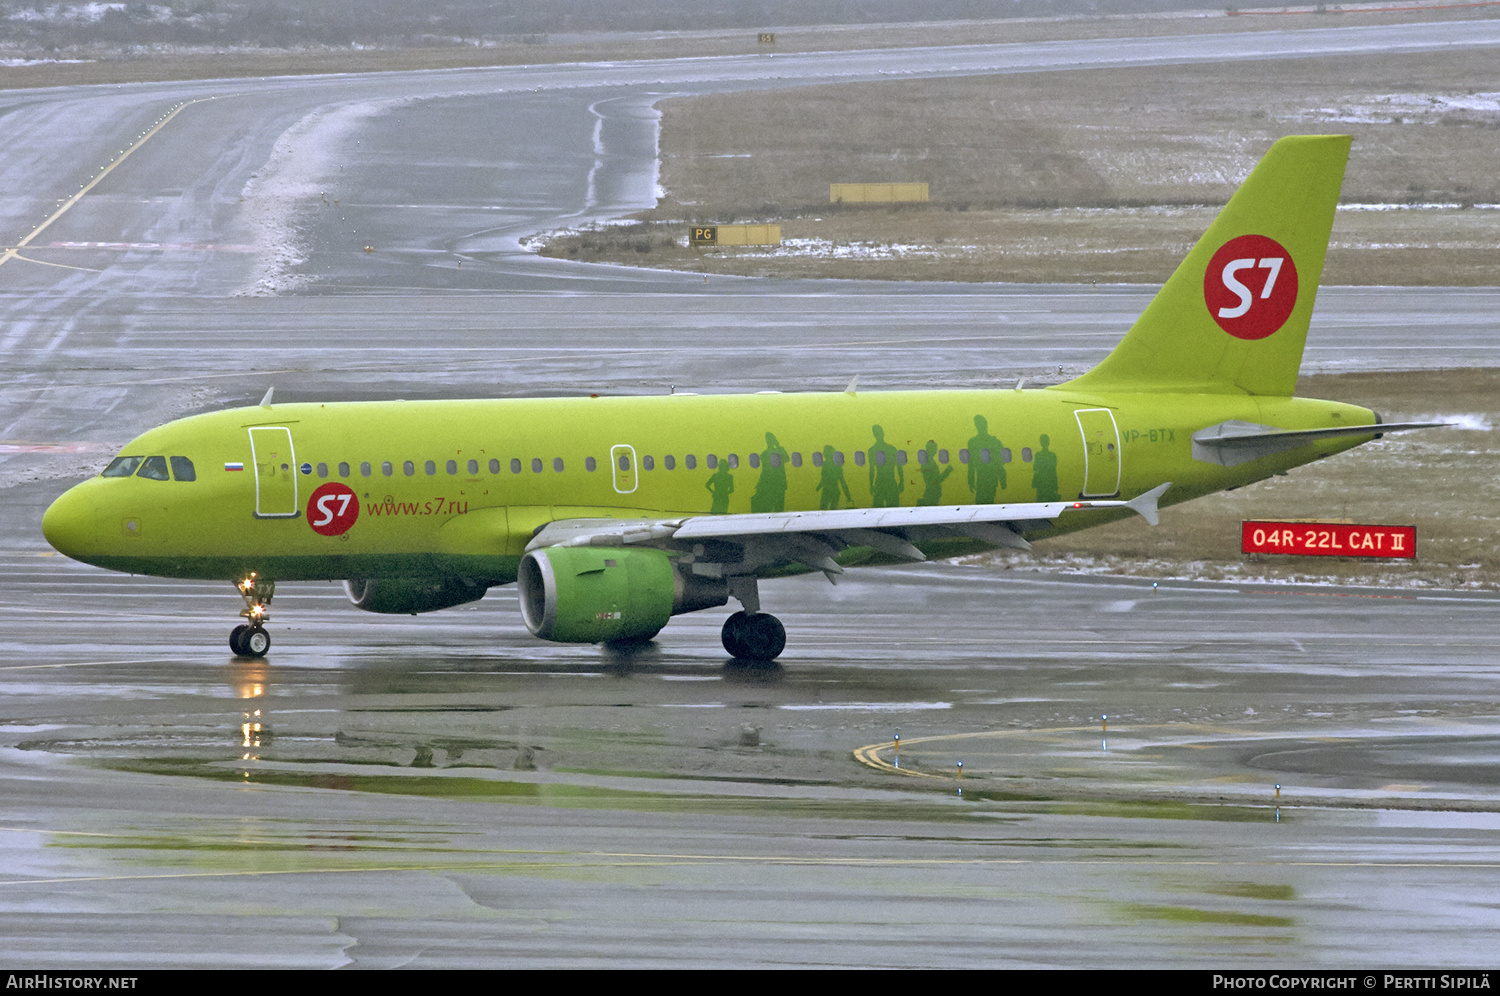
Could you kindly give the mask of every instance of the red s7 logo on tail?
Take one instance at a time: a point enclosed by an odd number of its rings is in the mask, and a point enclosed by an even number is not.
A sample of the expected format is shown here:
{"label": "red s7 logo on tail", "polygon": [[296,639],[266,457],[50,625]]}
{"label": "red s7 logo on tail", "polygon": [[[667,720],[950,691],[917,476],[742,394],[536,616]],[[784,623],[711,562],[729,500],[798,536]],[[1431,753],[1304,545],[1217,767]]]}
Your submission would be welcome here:
{"label": "red s7 logo on tail", "polygon": [[1215,252],[1206,271],[1204,285],[1205,302],[1212,317],[1225,332],[1240,339],[1257,340],[1269,337],[1285,324],[1296,304],[1298,291],[1297,270],[1289,252],[1275,240],[1259,235],[1244,235],[1228,241]]}
{"label": "red s7 logo on tail", "polygon": [[360,509],[358,497],[352,489],[342,483],[330,482],[318,487],[309,498],[306,509],[308,523],[315,532],[325,536],[336,536],[345,533],[357,520]]}

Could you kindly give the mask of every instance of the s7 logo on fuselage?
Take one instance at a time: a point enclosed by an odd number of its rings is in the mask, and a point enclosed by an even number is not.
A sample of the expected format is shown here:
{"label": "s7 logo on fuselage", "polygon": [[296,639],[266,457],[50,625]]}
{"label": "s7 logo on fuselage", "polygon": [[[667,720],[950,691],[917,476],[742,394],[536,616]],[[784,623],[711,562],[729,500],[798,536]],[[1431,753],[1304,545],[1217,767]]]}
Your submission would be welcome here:
{"label": "s7 logo on fuselage", "polygon": [[1228,334],[1244,340],[1257,340],[1269,337],[1285,324],[1296,304],[1298,289],[1297,270],[1289,252],[1275,240],[1259,235],[1243,235],[1228,241],[1215,252],[1205,273],[1204,286],[1205,302],[1216,323]]}
{"label": "s7 logo on fuselage", "polygon": [[359,500],[354,491],[346,485],[334,481],[319,486],[309,498],[306,510],[308,524],[316,532],[325,536],[336,536],[347,532],[357,520],[360,510]]}

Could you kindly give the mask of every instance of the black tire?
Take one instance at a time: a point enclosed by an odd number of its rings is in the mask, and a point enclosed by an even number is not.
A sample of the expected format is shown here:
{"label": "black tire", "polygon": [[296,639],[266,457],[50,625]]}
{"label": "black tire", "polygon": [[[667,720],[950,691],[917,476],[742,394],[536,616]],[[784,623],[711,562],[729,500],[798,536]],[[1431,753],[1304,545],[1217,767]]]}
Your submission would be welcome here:
{"label": "black tire", "polygon": [[735,659],[747,659],[748,648],[743,639],[742,635],[745,629],[745,622],[748,618],[745,612],[740,611],[733,614],[726,619],[721,630],[721,640],[725,650]]}
{"label": "black tire", "polygon": [[251,628],[247,625],[241,624],[235,627],[231,632],[228,639],[228,643],[232,652],[238,656],[246,656],[245,651],[242,645],[243,636]]}
{"label": "black tire", "polygon": [[756,661],[769,662],[774,660],[785,650],[786,638],[784,626],[777,617],[764,613],[758,613],[748,617],[747,621],[748,625],[743,638],[750,652],[748,658]]}
{"label": "black tire", "polygon": [[241,639],[242,648],[241,655],[250,658],[263,658],[269,649],[272,642],[269,633],[262,627],[256,626],[248,629]]}
{"label": "black tire", "polygon": [[732,615],[726,620],[720,635],[726,651],[737,659],[760,662],[769,662],[774,660],[784,651],[786,640],[784,625],[775,616],[765,613],[746,614],[742,611]]}

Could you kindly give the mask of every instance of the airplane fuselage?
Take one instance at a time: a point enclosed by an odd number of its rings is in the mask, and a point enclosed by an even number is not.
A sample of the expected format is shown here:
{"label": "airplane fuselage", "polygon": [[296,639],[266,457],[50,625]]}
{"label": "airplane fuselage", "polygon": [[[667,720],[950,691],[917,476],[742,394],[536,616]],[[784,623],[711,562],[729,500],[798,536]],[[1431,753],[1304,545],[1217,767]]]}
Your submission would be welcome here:
{"label": "airplane fuselage", "polygon": [[[123,448],[120,456],[144,458],[125,476],[99,476],[74,487],[49,510],[43,527],[56,549],[87,563],[133,573],[222,580],[254,575],[280,580],[461,576],[483,586],[513,582],[528,541],[548,522],[585,518],[654,517],[845,508],[1038,502],[1137,495],[1170,480],[1164,505],[1239,486],[1365,442],[1369,435],[1320,440],[1228,467],[1194,458],[1191,436],[1205,427],[1233,420],[1287,428],[1372,425],[1374,413],[1356,406],[1297,398],[1155,393],[1097,395],[1056,388],[1039,390],[770,394],[761,395],[289,404],[235,409],[185,418],[145,433]],[[986,547],[972,538],[954,537],[917,543],[928,556],[950,556]],[[1066,516],[1023,532],[1032,539],[1100,522],[1071,522]],[[875,551],[851,547],[840,563],[878,561]],[[175,458],[188,458],[194,480],[182,480]]]}

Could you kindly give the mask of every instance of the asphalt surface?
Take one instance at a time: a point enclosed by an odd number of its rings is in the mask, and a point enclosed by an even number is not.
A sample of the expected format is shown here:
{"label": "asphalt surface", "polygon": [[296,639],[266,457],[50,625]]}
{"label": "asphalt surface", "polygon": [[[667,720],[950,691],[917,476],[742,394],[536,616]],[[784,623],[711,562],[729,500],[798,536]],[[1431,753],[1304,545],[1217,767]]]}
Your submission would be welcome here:
{"label": "asphalt surface", "polygon": [[[26,966],[337,965],[1483,965],[1496,926],[1495,597],[1477,595],[1089,580],[948,564],[765,585],[764,600],[790,631],[781,667],[753,671],[725,664],[715,613],[684,617],[630,659],[526,637],[511,592],[418,620],[358,614],[332,585],[289,585],[277,594],[268,662],[234,662],[223,642],[239,602],[225,587],[111,575],[49,555],[36,527],[46,503],[135,433],[178,415],[257,398],[273,382],[281,399],[785,388],[967,386],[1080,370],[1107,352],[1150,295],[1147,289],[782,283],[579,265],[531,256],[520,241],[540,229],[609,218],[653,197],[656,102],[662,95],[840,80],[1500,44],[1497,22],[1315,32],[73,89],[0,94],[9,144],[0,162],[0,224],[12,249],[0,266],[0,953]],[[1325,290],[1307,356],[1317,370],[1492,365],[1500,292],[1395,289]]]}
{"label": "asphalt surface", "polygon": [[[716,615],[677,619],[646,653],[624,659],[526,637],[511,593],[420,620],[357,614],[332,585],[283,586],[267,663],[236,662],[221,645],[233,595],[215,586],[116,578],[50,557],[0,558],[4,721],[0,732],[0,953],[25,965],[1119,966],[1471,966],[1488,964],[1496,884],[1496,598],[1061,578],[949,565],[867,573],[831,589],[821,578],[766,586],[766,606],[786,620],[791,645],[779,668],[751,671],[724,663]],[[861,764],[852,753],[865,746],[884,767]]]}

